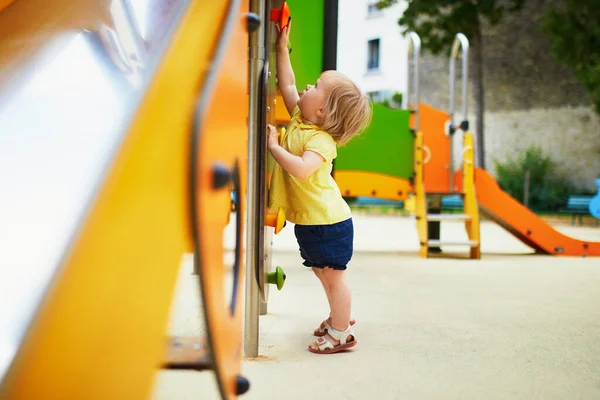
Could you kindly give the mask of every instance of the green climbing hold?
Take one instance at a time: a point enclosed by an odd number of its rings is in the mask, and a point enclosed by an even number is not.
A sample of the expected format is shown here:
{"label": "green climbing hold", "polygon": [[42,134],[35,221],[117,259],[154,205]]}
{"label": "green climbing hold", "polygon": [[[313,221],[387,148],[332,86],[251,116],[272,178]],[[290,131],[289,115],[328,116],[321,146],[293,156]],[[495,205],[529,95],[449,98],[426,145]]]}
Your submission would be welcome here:
{"label": "green climbing hold", "polygon": [[281,290],[283,286],[286,279],[286,276],[281,267],[277,266],[275,272],[268,273],[267,276],[267,282],[270,284],[274,284],[276,285],[278,290]]}

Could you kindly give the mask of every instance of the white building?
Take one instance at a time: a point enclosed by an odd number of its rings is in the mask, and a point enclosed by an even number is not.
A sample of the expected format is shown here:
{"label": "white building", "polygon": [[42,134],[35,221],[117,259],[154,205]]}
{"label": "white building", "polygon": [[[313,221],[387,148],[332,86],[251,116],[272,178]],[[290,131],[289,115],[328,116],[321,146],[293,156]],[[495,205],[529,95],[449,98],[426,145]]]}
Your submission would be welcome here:
{"label": "white building", "polygon": [[377,0],[339,0],[338,27],[337,69],[347,75],[360,86],[363,91],[369,94],[374,101],[380,101],[384,99],[390,99],[395,92],[399,92],[405,95],[407,86],[407,70],[408,62],[407,57],[408,39],[402,35],[398,20],[407,6],[407,2],[402,0],[390,8],[379,10],[375,5]]}

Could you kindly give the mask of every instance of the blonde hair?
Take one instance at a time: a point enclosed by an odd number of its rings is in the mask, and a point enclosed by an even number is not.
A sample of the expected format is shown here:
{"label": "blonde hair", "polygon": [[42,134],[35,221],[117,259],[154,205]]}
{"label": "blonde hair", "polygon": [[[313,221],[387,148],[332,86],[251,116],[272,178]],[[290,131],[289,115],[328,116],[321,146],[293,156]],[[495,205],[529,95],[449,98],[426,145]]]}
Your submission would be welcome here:
{"label": "blonde hair", "polygon": [[344,145],[354,137],[366,129],[370,123],[372,114],[372,110],[370,101],[368,97],[362,94],[358,86],[346,76],[336,71],[327,71],[322,74],[324,78],[332,80],[331,87],[325,102],[325,116],[321,127],[330,134],[339,145]]}

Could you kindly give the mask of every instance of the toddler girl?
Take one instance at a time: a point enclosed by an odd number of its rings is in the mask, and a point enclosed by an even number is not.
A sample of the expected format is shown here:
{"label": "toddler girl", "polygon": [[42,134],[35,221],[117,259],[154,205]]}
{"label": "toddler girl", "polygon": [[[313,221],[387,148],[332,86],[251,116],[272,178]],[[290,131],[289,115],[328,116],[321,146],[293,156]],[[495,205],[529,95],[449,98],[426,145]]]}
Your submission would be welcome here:
{"label": "toddler girl", "polygon": [[320,354],[330,354],[353,347],[358,343],[352,329],[354,321],[350,321],[351,309],[351,292],[345,280],[345,271],[353,253],[353,224],[350,210],[331,174],[333,161],[337,154],[336,146],[344,144],[367,127],[371,117],[371,107],[368,99],[352,81],[342,74],[335,71],[325,71],[313,86],[308,85],[301,97],[298,93],[287,47],[291,22],[283,30],[279,30],[277,41],[277,71],[278,85],[291,120],[280,145],[275,127],[269,125],[268,148],[277,163],[272,173],[269,206],[270,210],[284,209],[288,221],[295,223],[295,234],[305,266],[311,267],[322,284],[330,306],[330,315],[313,333],[320,338],[309,346],[309,351]]}

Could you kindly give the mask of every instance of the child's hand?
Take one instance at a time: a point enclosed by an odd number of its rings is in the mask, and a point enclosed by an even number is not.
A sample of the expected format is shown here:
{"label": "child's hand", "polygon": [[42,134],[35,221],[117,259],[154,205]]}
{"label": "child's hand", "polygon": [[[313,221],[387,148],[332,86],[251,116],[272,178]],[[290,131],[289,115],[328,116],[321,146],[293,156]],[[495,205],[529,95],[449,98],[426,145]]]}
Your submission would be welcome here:
{"label": "child's hand", "polygon": [[277,26],[278,34],[277,38],[276,43],[277,50],[283,50],[287,52],[288,50],[287,48],[289,40],[289,35],[291,28],[291,17],[290,20],[285,28],[281,29],[278,24]]}
{"label": "child's hand", "polygon": [[269,150],[270,150],[278,146],[279,146],[279,139],[278,134],[275,127],[273,125],[267,124],[268,130],[268,135],[267,146]]}

